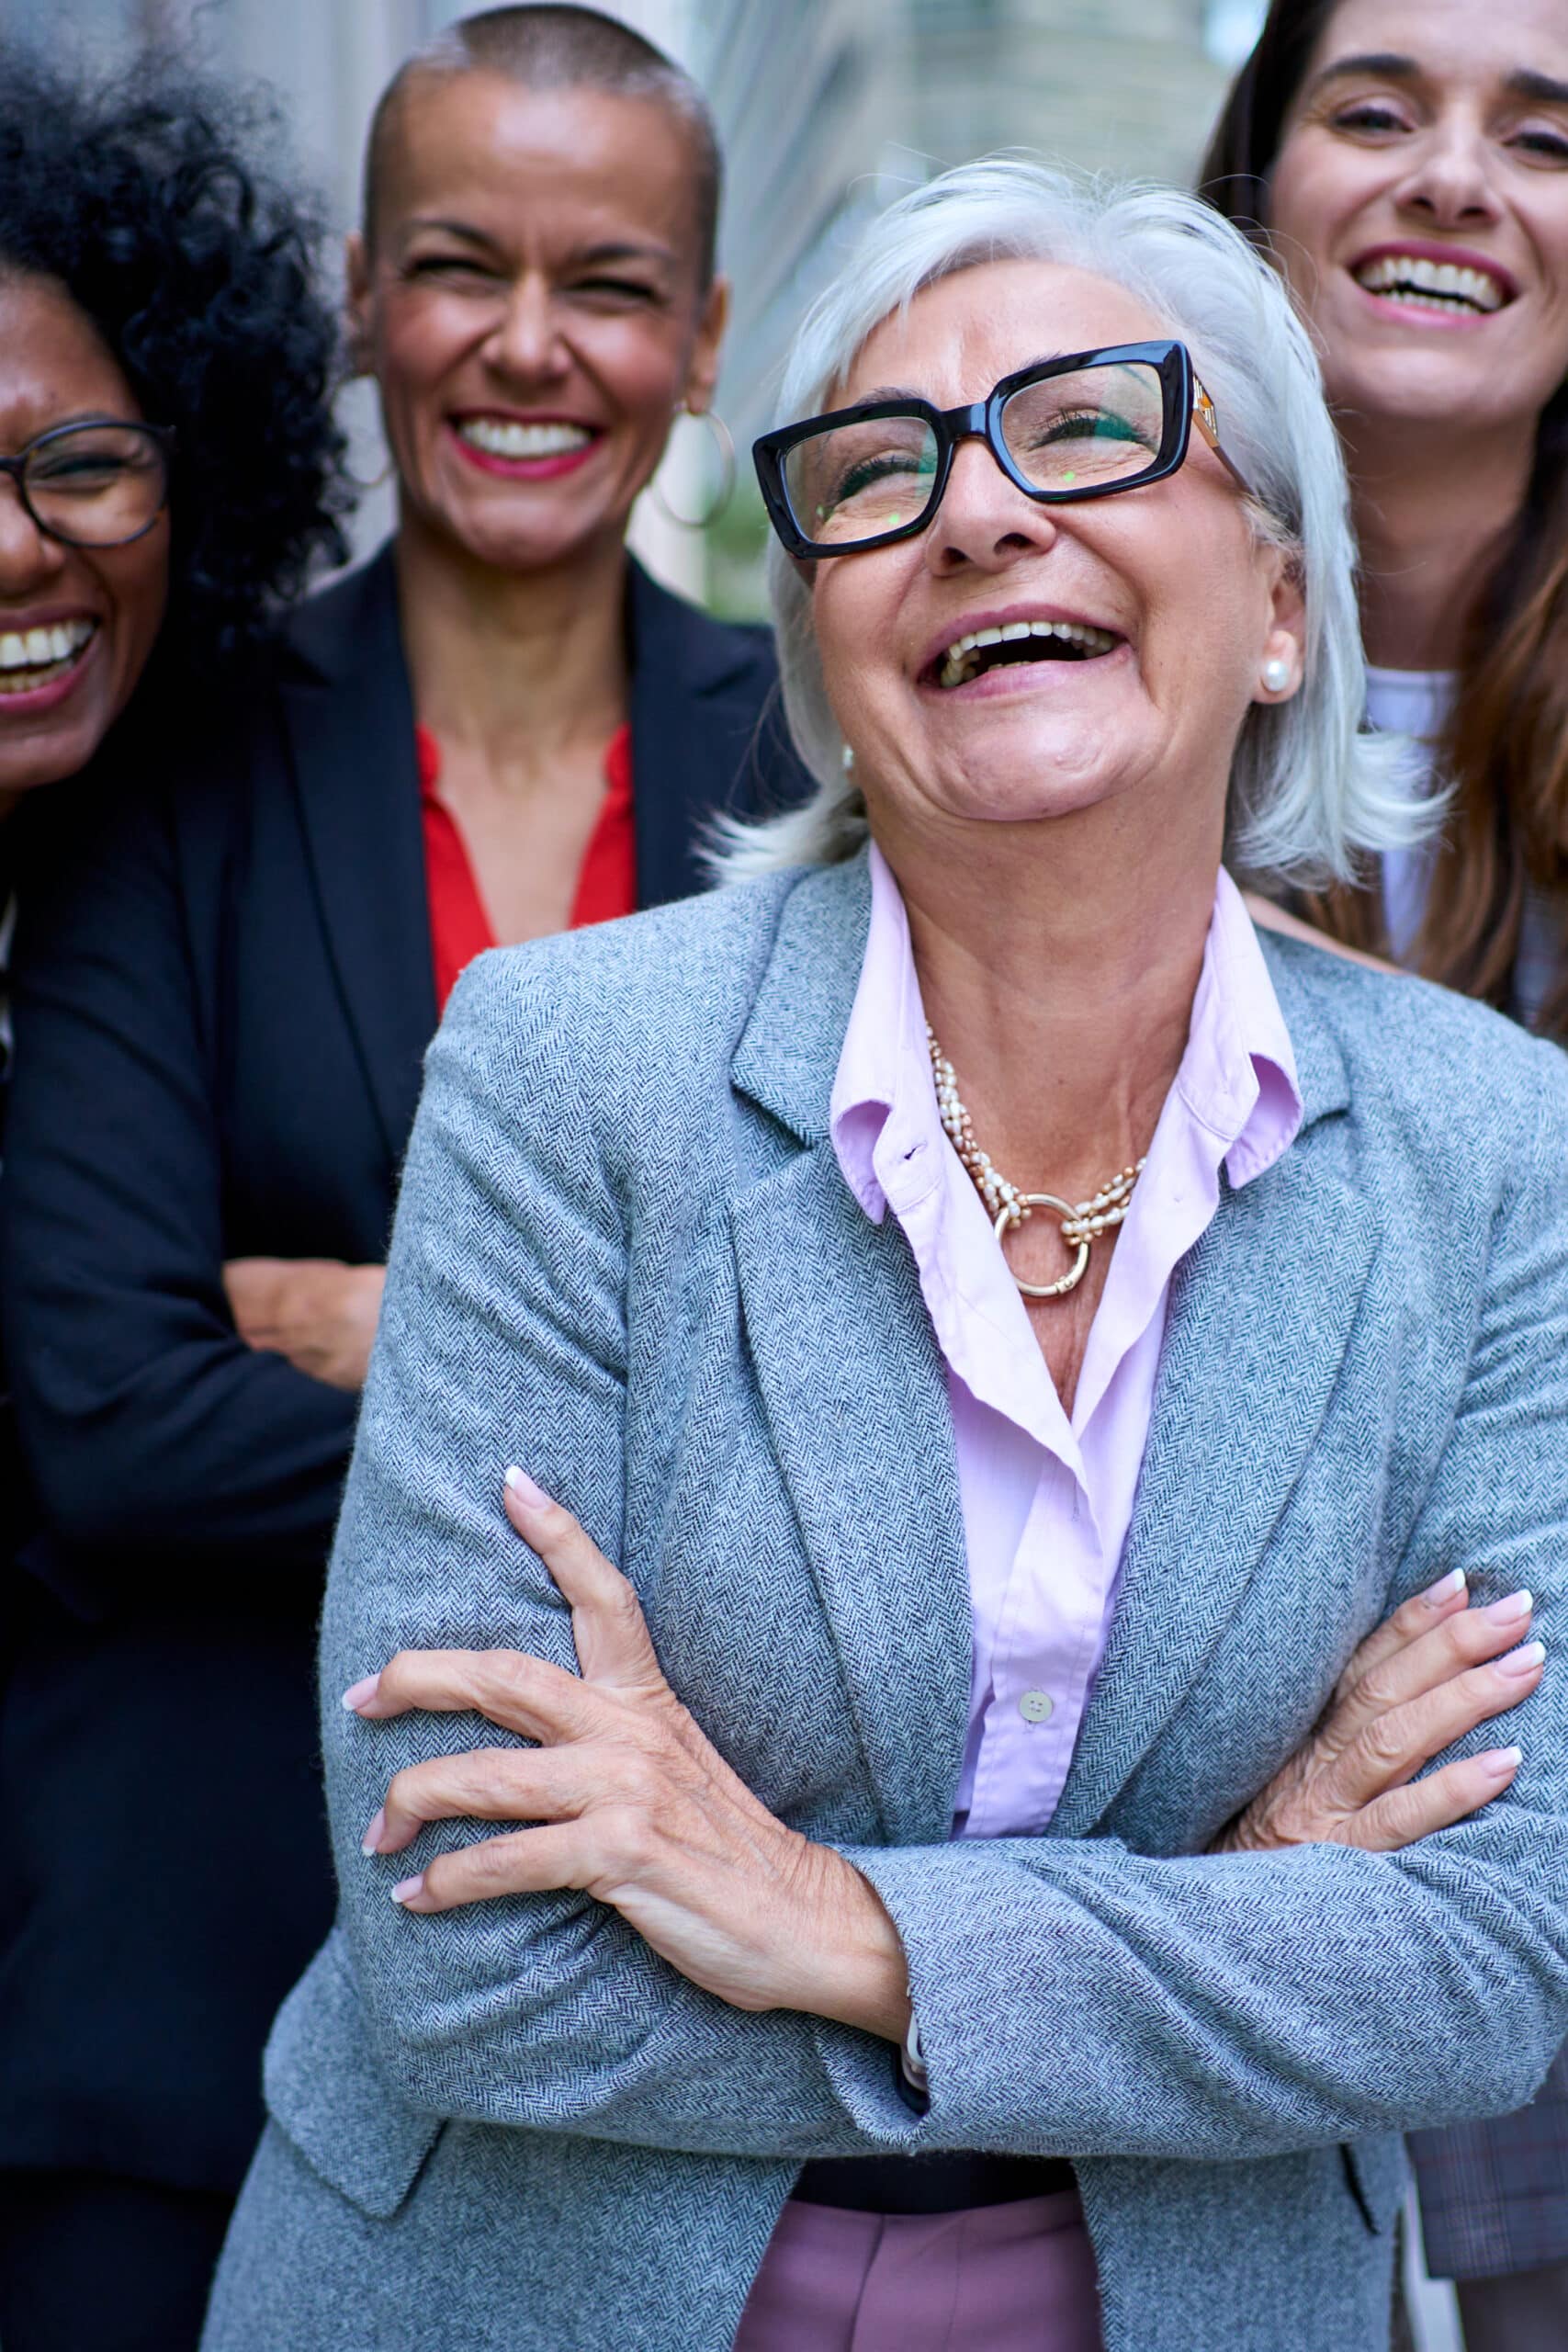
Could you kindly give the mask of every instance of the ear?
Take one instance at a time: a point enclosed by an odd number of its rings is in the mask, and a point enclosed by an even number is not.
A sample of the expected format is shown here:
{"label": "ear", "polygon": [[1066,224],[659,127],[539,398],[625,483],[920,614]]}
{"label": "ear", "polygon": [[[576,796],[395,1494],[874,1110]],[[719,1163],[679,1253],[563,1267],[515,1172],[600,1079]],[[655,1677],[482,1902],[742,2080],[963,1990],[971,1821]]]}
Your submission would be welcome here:
{"label": "ear", "polygon": [[1299,560],[1293,554],[1269,548],[1267,577],[1269,600],[1265,617],[1266,628],[1258,661],[1258,686],[1253,699],[1273,705],[1290,699],[1300,690],[1304,679],[1306,606]]}
{"label": "ear", "polygon": [[371,346],[370,330],[372,303],[369,260],[363,235],[355,230],[347,234],[344,244],[344,322],[350,361],[356,374],[367,375],[372,372],[369,356]]}
{"label": "ear", "polygon": [[730,288],[728,280],[720,277],[714,281],[704,301],[686,375],[683,403],[693,414],[702,413],[711,406],[718,375],[723,339],[729,314]]}

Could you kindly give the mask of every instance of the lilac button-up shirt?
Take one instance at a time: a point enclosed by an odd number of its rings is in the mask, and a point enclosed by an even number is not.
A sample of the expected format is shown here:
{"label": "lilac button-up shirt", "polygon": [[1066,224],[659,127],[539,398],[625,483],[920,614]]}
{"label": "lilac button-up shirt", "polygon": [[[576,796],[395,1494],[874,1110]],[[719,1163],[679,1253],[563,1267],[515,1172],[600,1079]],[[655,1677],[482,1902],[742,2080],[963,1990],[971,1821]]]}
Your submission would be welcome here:
{"label": "lilac button-up shirt", "polygon": [[[1303,1117],[1291,1043],[1250,920],[1228,875],[1220,873],[1187,1045],[1112,1256],[1068,1419],[987,1214],[939,1123],[905,907],[890,870],[874,845],[869,941],[831,1097],[831,1137],[845,1180],[873,1220],[893,1212],[909,1241],[947,1373],[966,1541],[974,1627],[969,1739],[954,1805],[954,1833],[972,1837],[1037,1833],[1052,1819],[1108,1634],[1147,1433],[1172,1272],[1208,1226],[1219,1201],[1221,1167],[1236,1188],[1269,1167],[1292,1143]],[[1049,1182],[1050,1170],[1009,1170],[1020,1184]]]}

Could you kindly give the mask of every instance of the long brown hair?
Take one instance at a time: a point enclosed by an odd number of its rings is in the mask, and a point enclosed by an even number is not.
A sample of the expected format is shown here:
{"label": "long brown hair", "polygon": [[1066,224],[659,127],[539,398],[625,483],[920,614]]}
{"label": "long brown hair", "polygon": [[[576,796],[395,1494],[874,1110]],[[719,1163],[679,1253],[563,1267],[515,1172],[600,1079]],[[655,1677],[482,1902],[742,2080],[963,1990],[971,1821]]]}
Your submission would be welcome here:
{"label": "long brown hair", "polygon": [[[1558,972],[1536,1026],[1568,1043],[1568,385],[1564,381],[1540,415],[1528,494],[1469,619],[1457,698],[1437,757],[1453,790],[1442,854],[1434,861],[1427,905],[1411,960],[1427,976],[1505,1008],[1510,1002],[1527,886],[1554,900],[1559,926]],[[1257,45],[1231,88],[1201,170],[1201,193],[1266,251],[1269,184],[1288,112],[1337,0],[1272,0]],[[1380,894],[1367,888],[1334,890],[1313,903],[1312,913],[1341,940],[1387,952]]]}

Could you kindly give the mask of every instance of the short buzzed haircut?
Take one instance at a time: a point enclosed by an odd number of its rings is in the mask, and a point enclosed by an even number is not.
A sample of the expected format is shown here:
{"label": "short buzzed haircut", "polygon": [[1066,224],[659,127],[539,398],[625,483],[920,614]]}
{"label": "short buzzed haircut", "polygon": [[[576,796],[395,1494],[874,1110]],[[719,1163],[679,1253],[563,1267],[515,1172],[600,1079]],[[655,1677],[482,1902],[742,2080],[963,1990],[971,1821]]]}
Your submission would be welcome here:
{"label": "short buzzed haircut", "polygon": [[633,28],[592,7],[565,5],[519,5],[485,9],[457,21],[402,63],[378,102],[367,136],[363,183],[363,230],[367,247],[374,244],[377,212],[389,143],[412,88],[417,82],[479,72],[502,76],[533,90],[590,89],[659,104],[677,120],[690,142],[700,286],[705,292],[714,277],[722,164],[716,129],[705,97],[694,77]]}

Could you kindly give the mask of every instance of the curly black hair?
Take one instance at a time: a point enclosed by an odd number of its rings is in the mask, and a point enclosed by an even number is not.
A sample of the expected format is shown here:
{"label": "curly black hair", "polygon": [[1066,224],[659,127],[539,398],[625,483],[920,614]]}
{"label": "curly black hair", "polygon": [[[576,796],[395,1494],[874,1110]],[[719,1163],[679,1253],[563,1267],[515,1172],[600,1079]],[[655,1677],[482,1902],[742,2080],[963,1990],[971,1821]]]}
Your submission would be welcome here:
{"label": "curly black hair", "polygon": [[268,176],[255,159],[279,147],[274,109],[259,95],[224,91],[167,62],[151,62],[110,85],[92,88],[12,53],[0,78],[0,275],[35,274],[58,282],[91,321],[123,370],[149,422],[173,427],[171,601],[159,656],[194,667],[257,641],[276,612],[301,590],[314,563],[345,560],[341,521],[353,505],[342,436],[330,412],[338,346],[337,325],[317,281],[322,223],[310,202]]}

